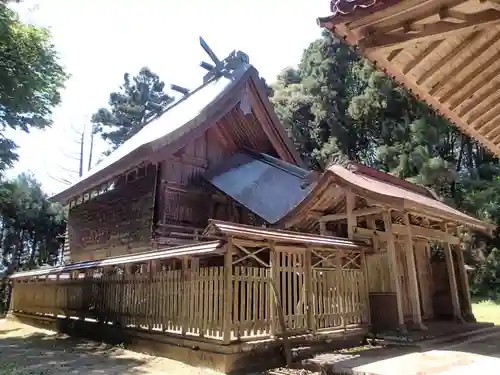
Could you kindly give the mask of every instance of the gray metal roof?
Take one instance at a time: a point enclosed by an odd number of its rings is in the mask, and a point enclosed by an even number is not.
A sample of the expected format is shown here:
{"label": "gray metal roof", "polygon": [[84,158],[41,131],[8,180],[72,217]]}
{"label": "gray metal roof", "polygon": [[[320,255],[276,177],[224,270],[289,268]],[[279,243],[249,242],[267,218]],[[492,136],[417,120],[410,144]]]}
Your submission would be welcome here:
{"label": "gray metal roof", "polygon": [[281,243],[291,243],[320,246],[333,247],[338,249],[342,249],[355,251],[371,247],[363,242],[350,240],[345,238],[312,234],[292,231],[267,228],[261,228],[240,224],[215,220],[210,220],[209,224],[205,232],[207,234],[220,233],[231,236],[255,239],[272,240]]}
{"label": "gray metal roof", "polygon": [[10,276],[11,279],[59,274],[67,272],[92,268],[120,265],[132,263],[139,263],[152,260],[174,258],[189,256],[200,256],[204,255],[217,254],[222,251],[221,247],[222,241],[211,241],[209,242],[198,243],[166,248],[158,250],[107,258],[102,260],[79,262],[57,267],[46,267],[38,269],[18,272]]}
{"label": "gray metal roof", "polygon": [[204,177],[217,188],[268,222],[273,224],[284,216],[307,196],[312,186],[305,186],[304,178],[308,171],[265,154],[256,154],[248,152],[241,152],[235,154],[224,162],[206,173]]}

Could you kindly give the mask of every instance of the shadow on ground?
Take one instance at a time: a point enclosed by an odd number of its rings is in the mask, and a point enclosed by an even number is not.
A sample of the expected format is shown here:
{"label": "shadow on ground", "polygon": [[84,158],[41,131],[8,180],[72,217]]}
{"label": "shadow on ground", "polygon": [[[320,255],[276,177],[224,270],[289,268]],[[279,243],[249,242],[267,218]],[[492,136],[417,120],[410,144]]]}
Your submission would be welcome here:
{"label": "shadow on ground", "polygon": [[0,330],[0,375],[36,375],[49,374],[53,375],[72,374],[144,374],[149,373],[138,368],[147,363],[151,357],[138,355],[136,359],[130,356],[121,348],[104,344],[89,342],[73,339],[65,335],[33,332],[22,336],[9,336],[9,334],[15,335],[20,328]]}

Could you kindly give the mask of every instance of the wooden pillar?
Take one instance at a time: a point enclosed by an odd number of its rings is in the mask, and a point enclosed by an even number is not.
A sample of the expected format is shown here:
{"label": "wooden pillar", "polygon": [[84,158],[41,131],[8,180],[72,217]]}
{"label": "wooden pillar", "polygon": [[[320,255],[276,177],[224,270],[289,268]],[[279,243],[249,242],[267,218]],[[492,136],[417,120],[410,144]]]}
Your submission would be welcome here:
{"label": "wooden pillar", "polygon": [[[181,313],[181,320],[182,324],[181,329],[182,335],[186,335],[188,326],[190,322],[189,311],[189,307],[191,302],[191,298],[193,298],[194,293],[191,287],[191,282],[192,278],[191,271],[189,265],[189,258],[185,256],[182,260],[181,269],[182,280],[181,287],[180,291],[182,296]],[[163,327],[163,331],[165,331],[167,327]],[[165,292],[161,295],[165,296]],[[165,300],[161,303],[165,304]]]}
{"label": "wooden pillar", "polygon": [[326,222],[322,221],[320,221],[319,224],[320,235],[325,235],[327,234],[326,227]]}
{"label": "wooden pillar", "polygon": [[307,247],[305,252],[304,277],[305,277],[304,284],[305,306],[307,330],[310,332],[315,332],[316,329],[314,319],[313,302],[314,304],[312,290],[313,292],[312,283],[312,265],[311,261],[312,257],[312,249],[309,247]]}
{"label": "wooden pillar", "polygon": [[224,257],[224,284],[223,327],[223,338],[224,344],[228,344],[231,342],[232,324],[232,316],[233,294],[233,285],[232,287],[233,273],[232,259],[233,253],[233,238],[229,236],[226,246],[226,251]]}
{"label": "wooden pillar", "polygon": [[[456,278],[453,261],[453,256],[452,245],[449,243],[444,243],[444,251],[446,266],[448,273],[448,277],[450,289],[454,317],[458,320],[463,322],[463,319],[461,315],[459,297]],[[445,223],[445,232],[448,233],[448,228]]]}
{"label": "wooden pillar", "polygon": [[354,235],[354,230],[353,228],[357,226],[357,220],[353,213],[353,212],[355,208],[355,197],[354,193],[350,192],[346,192],[346,206],[347,222],[348,238],[352,240]]}
{"label": "wooden pillar", "polygon": [[384,211],[383,214],[384,223],[386,236],[387,236],[387,247],[389,266],[392,281],[396,296],[397,313],[398,317],[398,323],[399,327],[402,332],[406,332],[406,328],[404,322],[402,295],[400,279],[400,275],[396,253],[395,241],[394,236],[392,224],[392,220],[390,211]]}
{"label": "wooden pillar", "polygon": [[269,307],[271,322],[271,337],[276,337],[277,327],[277,303],[276,303],[272,284],[278,282],[279,278],[279,258],[276,250],[274,241],[269,241],[270,262],[269,279],[267,290],[267,294],[269,297]]}
{"label": "wooden pillar", "polygon": [[404,223],[406,227],[406,234],[404,244],[405,244],[406,264],[408,271],[410,299],[411,301],[413,321],[416,327],[422,330],[427,330],[422,321],[420,298],[420,293],[418,284],[416,267],[412,232],[410,218],[408,213],[404,213]]}
{"label": "wooden pillar", "polygon": [[[464,312],[467,319],[475,320],[472,311],[471,299],[468,280],[468,275],[465,266],[463,252],[459,244],[456,248],[457,262],[460,274],[459,277],[463,293],[465,300],[466,309]],[[457,235],[460,239],[460,233],[457,233]]]}

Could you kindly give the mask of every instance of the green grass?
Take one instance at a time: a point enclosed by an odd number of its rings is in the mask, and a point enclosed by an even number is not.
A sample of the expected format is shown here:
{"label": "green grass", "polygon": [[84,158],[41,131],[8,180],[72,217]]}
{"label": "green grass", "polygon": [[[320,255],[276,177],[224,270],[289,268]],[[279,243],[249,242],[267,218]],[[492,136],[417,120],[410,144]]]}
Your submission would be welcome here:
{"label": "green grass", "polygon": [[473,312],[477,321],[480,322],[490,322],[496,325],[500,325],[500,302],[496,301],[488,300],[482,300],[484,301],[474,302],[472,305]]}

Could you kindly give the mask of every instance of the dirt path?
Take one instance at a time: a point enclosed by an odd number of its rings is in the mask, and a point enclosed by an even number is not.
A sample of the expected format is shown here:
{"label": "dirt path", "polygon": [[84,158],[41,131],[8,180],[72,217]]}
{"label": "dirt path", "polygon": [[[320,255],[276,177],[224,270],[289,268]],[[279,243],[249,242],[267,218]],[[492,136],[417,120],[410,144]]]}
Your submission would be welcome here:
{"label": "dirt path", "polygon": [[21,375],[106,374],[123,374],[154,375],[165,374],[188,375],[221,375],[221,373],[212,370],[196,368],[173,360],[155,357],[133,352],[104,344],[74,339],[49,331],[35,328],[11,321],[0,320],[0,375]]}

